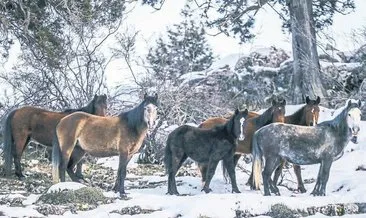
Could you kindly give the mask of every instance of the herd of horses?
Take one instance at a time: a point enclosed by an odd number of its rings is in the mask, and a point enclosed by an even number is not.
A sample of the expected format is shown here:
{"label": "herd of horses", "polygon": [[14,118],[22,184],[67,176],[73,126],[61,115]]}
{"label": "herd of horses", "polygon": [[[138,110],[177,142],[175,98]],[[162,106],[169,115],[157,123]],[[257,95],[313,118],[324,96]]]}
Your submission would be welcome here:
{"label": "herd of horses", "polygon": [[[344,148],[350,140],[356,143],[360,127],[361,113],[360,108],[361,102],[348,101],[341,113],[332,120],[318,123],[320,97],[313,100],[306,96],[305,105],[291,115],[285,116],[286,101],[282,98],[274,98],[270,107],[260,114],[246,110],[237,110],[227,118],[215,117],[207,119],[197,127],[182,125],[171,132],[168,136],[165,151],[164,162],[168,176],[168,194],[179,195],[176,184],[175,177],[179,169],[188,157],[195,161],[201,173],[202,189],[207,193],[211,191],[210,183],[215,173],[218,163],[222,161],[224,175],[228,174],[232,187],[232,192],[240,193],[236,180],[235,168],[241,155],[249,154],[253,156],[252,171],[247,183],[253,189],[258,190],[263,179],[264,195],[280,194],[277,185],[278,179],[286,162],[292,163],[298,184],[298,190],[302,193],[307,192],[301,177],[301,165],[321,163],[316,184],[312,193],[315,196],[324,195],[332,162],[342,156]],[[81,160],[86,153],[96,157],[119,156],[119,164],[115,184],[113,189],[122,196],[126,194],[124,185],[127,165],[132,157],[140,148],[146,135],[155,125],[159,103],[157,94],[150,96],[145,94],[142,102],[129,111],[123,111],[117,116],[106,116],[107,104],[107,95],[95,95],[92,101],[84,107],[77,109],[69,109],[62,112],[55,112],[29,106],[18,108],[9,113],[4,126],[4,171],[7,176],[11,175],[13,162],[15,166],[15,175],[20,179],[24,178],[20,162],[21,156],[30,140],[34,140],[52,149],[52,175],[54,183],[65,181],[65,172],[69,175],[72,181],[82,182],[83,177],[81,171]],[[275,175],[272,180],[273,171]]]}

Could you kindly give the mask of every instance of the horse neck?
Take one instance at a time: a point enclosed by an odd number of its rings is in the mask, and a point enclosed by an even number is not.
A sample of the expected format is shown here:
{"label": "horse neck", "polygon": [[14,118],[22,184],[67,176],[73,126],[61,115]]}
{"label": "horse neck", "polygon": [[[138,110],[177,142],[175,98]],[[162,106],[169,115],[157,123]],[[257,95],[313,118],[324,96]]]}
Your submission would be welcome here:
{"label": "horse neck", "polygon": [[285,123],[290,124],[302,125],[306,125],[306,122],[304,114],[305,106],[303,107],[298,110],[293,114],[285,117]]}
{"label": "horse neck", "polygon": [[123,112],[119,115],[120,119],[126,120],[127,122],[127,126],[131,129],[133,129],[140,133],[140,132],[144,132],[147,128],[147,124],[144,122],[143,117],[143,103],[141,103],[141,104],[134,108],[126,112]]}
{"label": "horse neck", "polygon": [[254,118],[255,120],[256,125],[259,127],[260,127],[270,124],[272,121],[272,115],[271,108],[268,109],[262,114],[257,117]]}
{"label": "horse neck", "polygon": [[341,140],[344,143],[337,143],[335,146],[339,147],[342,151],[344,148],[348,143],[349,142],[351,133],[350,132],[349,127],[346,120],[347,119],[347,115],[346,117],[348,110],[346,109],[344,110],[332,120],[323,122],[318,125],[319,126],[327,126],[330,131],[334,132],[334,135],[339,136]]}
{"label": "horse neck", "polygon": [[80,111],[92,114],[95,114],[94,102],[93,101],[91,102],[87,105],[83,107],[75,109],[67,109],[62,112],[67,113],[69,114],[71,113]]}
{"label": "horse neck", "polygon": [[233,144],[235,144],[235,142],[238,137],[234,132],[233,130],[234,128],[234,122],[232,117],[225,125],[225,128],[224,129],[226,132],[227,137],[229,141]]}

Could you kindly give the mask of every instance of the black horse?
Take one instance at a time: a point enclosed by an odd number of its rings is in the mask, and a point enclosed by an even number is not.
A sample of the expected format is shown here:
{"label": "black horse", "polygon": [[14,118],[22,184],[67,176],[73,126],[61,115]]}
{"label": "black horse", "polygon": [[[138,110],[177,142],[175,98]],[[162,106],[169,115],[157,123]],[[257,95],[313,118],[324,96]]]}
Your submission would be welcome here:
{"label": "black horse", "polygon": [[201,173],[204,178],[205,176],[203,190],[207,193],[211,191],[209,187],[212,178],[215,172],[218,162],[222,159],[227,168],[232,184],[232,192],[240,193],[236,183],[234,162],[233,158],[236,149],[237,139],[243,139],[243,131],[242,124],[249,111],[247,110],[242,111],[236,110],[233,116],[226,124],[217,126],[211,129],[202,129],[195,127],[184,125],[179,127],[169,134],[166,145],[164,162],[168,176],[168,194],[172,194],[179,195],[176,185],[175,176],[177,172],[186,159],[189,157],[200,164],[208,166],[206,171]]}
{"label": "black horse", "polygon": [[[349,100],[347,105],[338,116],[332,120],[320,123],[315,127],[309,127],[287,124],[282,124],[278,123],[269,125],[262,128],[255,133],[253,139],[253,158],[254,156],[253,167],[254,179],[256,188],[259,188],[261,171],[263,176],[264,195],[270,195],[270,190],[277,195],[280,194],[276,184],[272,181],[270,176],[276,168],[280,165],[280,161],[283,159],[294,164],[301,165],[317,164],[320,163],[320,167],[316,184],[312,193],[315,196],[324,196],[326,192],[326,184],[328,180],[330,170],[332,163],[343,151],[350,140],[357,143],[357,138],[360,128],[361,112],[359,108],[362,102],[353,103]],[[265,161],[264,169],[262,173],[262,157]]]}

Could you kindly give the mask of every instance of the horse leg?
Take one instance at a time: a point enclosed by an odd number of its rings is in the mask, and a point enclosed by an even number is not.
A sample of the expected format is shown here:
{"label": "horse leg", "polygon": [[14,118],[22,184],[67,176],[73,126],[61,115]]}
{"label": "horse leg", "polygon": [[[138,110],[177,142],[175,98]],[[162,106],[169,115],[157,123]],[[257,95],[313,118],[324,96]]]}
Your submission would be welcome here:
{"label": "horse leg", "polygon": [[208,193],[212,191],[209,187],[210,183],[212,179],[216,169],[219,161],[217,160],[213,160],[211,159],[208,164],[208,167],[206,177],[206,181],[202,190],[206,192],[204,193]]}
{"label": "horse leg", "polygon": [[16,134],[18,135],[14,136],[15,139],[18,138],[14,143],[15,143],[15,149],[11,150],[13,151],[14,164],[15,168],[15,175],[20,179],[18,180],[23,180],[25,177],[22,172],[21,165],[21,157],[26,147],[30,140],[30,137],[27,135],[22,134],[20,135]]}
{"label": "horse leg", "polygon": [[206,163],[199,163],[197,164],[201,174],[202,188],[206,180],[206,176],[207,170],[208,167]]}
{"label": "horse leg", "polygon": [[305,189],[301,174],[301,166],[297,165],[294,164],[293,166],[295,174],[297,178],[298,185],[298,189],[301,193],[305,193],[306,191],[306,189]]}
{"label": "horse leg", "polygon": [[[179,162],[176,166],[176,163],[178,162],[173,162],[172,169],[173,170],[169,173],[168,184],[168,193],[172,195],[179,195],[179,193],[177,190],[176,182],[175,178],[176,174],[182,165],[188,157],[184,152],[183,154],[184,155],[180,158],[175,159],[180,161]],[[180,157],[181,155],[181,154],[179,155]]]}
{"label": "horse leg", "polygon": [[322,160],[318,174],[318,176],[316,184],[311,194],[315,196],[325,196],[326,186],[326,184],[329,178],[330,169],[332,164],[332,158],[327,158],[323,160]]}
{"label": "horse leg", "polygon": [[282,171],[286,161],[285,160],[281,160],[281,162],[280,166],[276,168],[273,179],[273,183],[276,184],[278,184],[278,180],[280,176],[282,173]]}
{"label": "horse leg", "polygon": [[67,172],[71,179],[75,182],[79,182],[83,181],[83,179],[77,176],[75,172],[74,171],[75,165],[77,165],[84,156],[86,152],[83,150],[78,146],[76,146],[73,151],[70,158],[67,168]]}
{"label": "horse leg", "polygon": [[[84,178],[82,174],[82,166],[84,161],[80,159],[80,162],[79,160],[76,166],[75,175],[78,178],[83,180]],[[79,142],[78,141],[74,149],[74,153],[76,149],[81,149],[80,144],[79,146]]]}
{"label": "horse leg", "polygon": [[119,185],[118,189],[119,191],[120,197],[126,196],[127,193],[125,191],[124,182],[126,177],[127,171],[127,167],[128,163],[132,156],[133,155],[128,155],[127,151],[122,153],[120,153],[119,158],[119,165],[118,170],[120,174],[117,176],[117,180],[119,180]]}
{"label": "horse leg", "polygon": [[234,163],[233,156],[230,155],[230,157],[223,159],[224,164],[226,167],[227,171],[229,175],[232,186],[232,192],[239,193],[241,193],[240,192],[237,185],[235,171],[235,167]]}
{"label": "horse leg", "polygon": [[[225,182],[228,183],[230,182],[227,177],[228,174],[226,166],[224,165],[224,161],[223,163],[223,173]],[[235,170],[235,166],[236,167],[241,156],[241,154],[235,154],[233,158],[234,168]]]}
{"label": "horse leg", "polygon": [[264,189],[264,195],[266,196],[270,196],[270,188],[272,192],[277,195],[280,195],[278,188],[274,185],[272,179],[271,181],[271,176],[274,170],[279,166],[280,162],[280,158],[276,157],[269,157],[271,158],[266,158],[265,162],[265,166],[263,171],[262,173]]}
{"label": "horse leg", "polygon": [[[120,189],[120,183],[122,171],[122,168],[120,167],[118,167],[117,174],[117,176],[115,184],[113,188],[111,189],[115,192],[118,192]],[[129,162],[132,157],[132,155],[130,155],[129,157],[128,155],[127,163]],[[118,161],[121,162],[121,159]],[[121,164],[120,162],[119,164]],[[126,166],[127,168],[127,165]]]}

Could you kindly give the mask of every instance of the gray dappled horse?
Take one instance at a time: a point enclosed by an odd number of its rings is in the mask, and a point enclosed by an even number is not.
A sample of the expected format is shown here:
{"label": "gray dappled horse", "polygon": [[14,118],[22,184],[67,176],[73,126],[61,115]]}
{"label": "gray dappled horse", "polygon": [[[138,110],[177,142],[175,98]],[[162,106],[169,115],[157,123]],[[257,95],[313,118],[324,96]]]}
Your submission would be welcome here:
{"label": "gray dappled horse", "polygon": [[[270,191],[276,195],[280,194],[276,184],[271,180],[271,176],[274,170],[279,166],[282,159],[294,164],[301,165],[320,164],[316,185],[311,193],[315,196],[324,196],[326,192],[326,184],[328,180],[331,166],[333,161],[343,153],[345,147],[351,139],[356,144],[358,134],[360,129],[361,111],[360,112],[361,101],[354,103],[348,101],[346,106],[339,115],[332,120],[323,122],[314,127],[309,127],[277,123],[266,126],[258,130],[253,137],[253,168],[255,187],[259,188],[261,172],[263,177],[264,195],[270,195]],[[265,162],[264,169],[262,173],[262,158],[264,158]]]}

